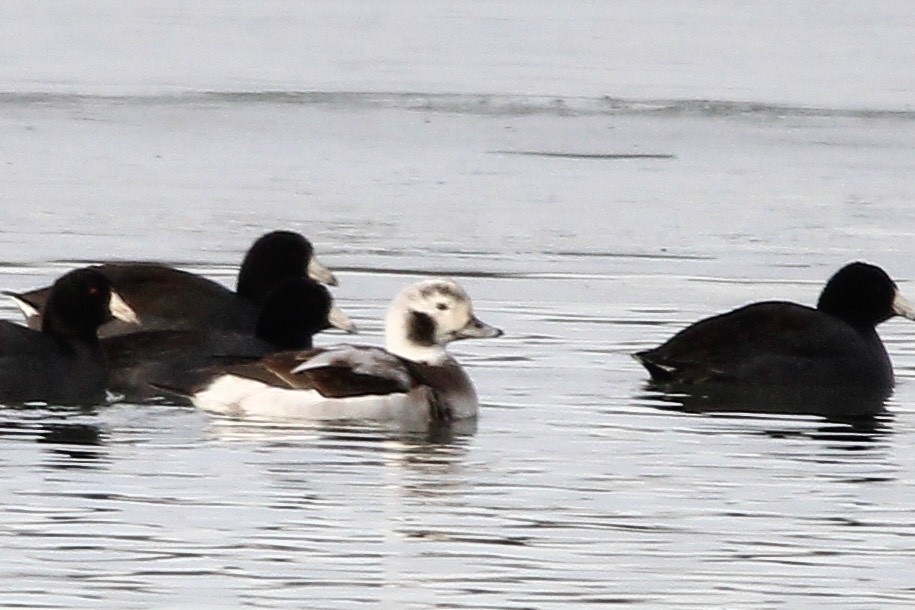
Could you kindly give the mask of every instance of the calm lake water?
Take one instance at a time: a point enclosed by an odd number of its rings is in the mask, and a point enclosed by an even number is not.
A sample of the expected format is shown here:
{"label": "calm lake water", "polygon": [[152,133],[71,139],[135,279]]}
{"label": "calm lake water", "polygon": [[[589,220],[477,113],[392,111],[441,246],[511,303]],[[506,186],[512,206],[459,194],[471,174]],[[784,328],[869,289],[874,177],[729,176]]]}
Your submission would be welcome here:
{"label": "calm lake water", "polygon": [[[660,342],[690,322],[755,300],[778,298],[813,304],[828,276],[850,259],[879,263],[915,300],[915,80],[915,18],[908,3],[770,2],[739,10],[723,2],[635,4],[567,2],[395,2],[369,9],[359,2],[235,3],[189,8],[178,2],[124,4],[100,1],[19,3],[0,24],[0,289],[41,286],[77,264],[114,259],[165,261],[233,285],[238,264],[251,241],[267,230],[284,227],[305,233],[342,282],[333,294],[364,332],[361,341],[381,344],[383,310],[399,288],[427,275],[452,274],[467,286],[481,318],[506,330],[502,338],[454,345],[482,397],[480,421],[444,430],[405,431],[383,426],[236,421],[168,405],[117,404],[85,410],[0,408],[0,606],[34,608],[560,608],[620,604],[644,607],[911,607],[915,600],[915,323],[893,319],[880,327],[899,380],[884,416],[864,427],[808,416],[686,413],[676,398],[653,390],[630,353]],[[12,303],[1,303],[0,318],[18,319]],[[348,339],[326,332],[319,345]]]}

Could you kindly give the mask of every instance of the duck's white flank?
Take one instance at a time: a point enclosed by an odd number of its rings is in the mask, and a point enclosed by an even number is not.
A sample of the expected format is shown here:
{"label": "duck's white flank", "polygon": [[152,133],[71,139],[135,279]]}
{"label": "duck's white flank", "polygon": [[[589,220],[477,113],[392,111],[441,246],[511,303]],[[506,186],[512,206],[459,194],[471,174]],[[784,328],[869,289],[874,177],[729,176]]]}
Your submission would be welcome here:
{"label": "duck's white flank", "polygon": [[390,420],[401,420],[419,412],[427,419],[427,412],[423,411],[426,395],[423,391],[402,392],[383,395],[367,395],[343,399],[327,398],[314,390],[297,390],[275,387],[259,381],[231,375],[223,375],[215,380],[207,389],[197,393],[192,399],[196,406],[206,411],[236,417],[282,417],[321,420],[360,419],[381,421]]}

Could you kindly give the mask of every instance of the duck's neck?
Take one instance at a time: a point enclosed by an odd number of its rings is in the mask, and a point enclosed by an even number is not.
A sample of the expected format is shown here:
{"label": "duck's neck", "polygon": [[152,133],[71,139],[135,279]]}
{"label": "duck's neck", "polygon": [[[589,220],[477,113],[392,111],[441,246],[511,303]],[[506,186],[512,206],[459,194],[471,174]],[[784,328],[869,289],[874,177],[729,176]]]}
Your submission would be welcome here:
{"label": "duck's neck", "polygon": [[444,346],[434,342],[434,326],[427,316],[413,312],[390,311],[387,317],[385,327],[385,346],[388,351],[402,358],[431,365],[440,365],[446,362],[449,358]]}
{"label": "duck's neck", "polygon": [[421,346],[402,341],[393,341],[386,338],[386,349],[393,354],[405,359],[434,366],[442,365],[450,359],[445,349],[441,346]]}

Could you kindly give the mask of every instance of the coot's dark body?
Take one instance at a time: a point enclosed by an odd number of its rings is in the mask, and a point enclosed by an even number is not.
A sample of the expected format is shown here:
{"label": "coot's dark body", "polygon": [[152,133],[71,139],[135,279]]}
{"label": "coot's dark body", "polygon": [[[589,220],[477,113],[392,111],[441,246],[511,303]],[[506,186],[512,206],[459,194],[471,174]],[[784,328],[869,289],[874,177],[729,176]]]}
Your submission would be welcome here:
{"label": "coot's dark body", "polygon": [[[312,244],[300,234],[288,231],[273,231],[256,240],[247,253],[240,268],[235,292],[217,282],[195,274],[156,263],[108,263],[92,267],[105,276],[124,301],[135,311],[140,322],[139,326],[110,322],[100,328],[99,333],[102,337],[132,332],[168,329],[209,329],[253,333],[258,319],[259,310],[272,289],[285,278],[306,276],[328,284],[337,284],[334,276],[315,259]],[[39,328],[49,288],[41,288],[20,294],[7,293],[16,298],[23,308],[33,310],[26,316],[30,327]]]}
{"label": "coot's dark body", "polygon": [[58,404],[93,404],[104,400],[108,371],[97,333],[99,326],[116,315],[127,321],[136,321],[133,313],[111,287],[106,277],[94,269],[86,268],[72,271],[60,277],[50,289],[41,330],[34,330],[5,321],[0,322],[0,403],[44,402]]}
{"label": "coot's dark body", "polygon": [[895,284],[882,269],[863,263],[851,263],[840,270],[829,280],[821,295],[816,309],[790,302],[772,301],[753,304],[700,321],[679,332],[659,347],[634,354],[656,381],[684,384],[726,383],[748,387],[789,387],[840,386],[876,392],[892,389],[894,381],[890,359],[875,329],[876,325],[897,314],[915,319],[915,310],[898,292]]}
{"label": "coot's dark body", "polygon": [[331,295],[323,286],[307,278],[299,277],[280,281],[261,306],[255,332],[246,333],[231,330],[207,329],[146,331],[107,337],[101,341],[110,369],[109,390],[131,401],[139,401],[162,395],[158,387],[184,387],[196,380],[199,369],[257,359],[280,350],[307,349],[313,347],[312,336],[332,326],[351,332],[356,331],[349,319],[333,305]]}

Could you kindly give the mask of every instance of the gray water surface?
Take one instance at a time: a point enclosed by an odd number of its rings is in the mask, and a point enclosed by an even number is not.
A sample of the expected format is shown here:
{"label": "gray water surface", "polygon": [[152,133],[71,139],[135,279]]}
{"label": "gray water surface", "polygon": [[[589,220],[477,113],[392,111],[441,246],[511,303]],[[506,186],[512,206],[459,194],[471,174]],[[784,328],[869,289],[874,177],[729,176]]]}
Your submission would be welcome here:
{"label": "gray water surface", "polygon": [[[811,415],[683,412],[683,400],[652,388],[630,353],[657,344],[692,321],[756,300],[778,298],[813,304],[828,276],[851,259],[882,265],[915,299],[915,125],[909,67],[894,59],[913,44],[904,2],[830,12],[811,22],[807,3],[776,3],[760,22],[705,1],[687,16],[672,4],[642,12],[566,3],[449,4],[447,17],[407,2],[397,11],[311,5],[183,9],[172,4],[111,14],[105,2],[89,2],[84,14],[37,3],[18,9],[11,23],[30,24],[58,62],[40,63],[37,42],[1,35],[0,53],[21,60],[2,69],[10,85],[0,99],[0,288],[14,290],[43,285],[70,268],[99,260],[158,260],[232,284],[244,250],[259,234],[279,227],[302,231],[341,280],[334,296],[364,332],[359,341],[381,344],[384,308],[399,288],[422,277],[450,274],[466,285],[481,318],[506,330],[505,337],[453,345],[482,396],[480,419],[461,426],[412,431],[382,425],[231,420],[169,405],[115,404],[86,409],[0,408],[0,606],[27,608],[561,608],[623,604],[645,607],[911,607],[915,596],[915,323],[894,319],[879,327],[897,372],[897,388],[875,420],[859,425]],[[718,31],[735,31],[742,67],[710,62],[728,43]],[[770,63],[764,45],[773,32],[812,31],[811,39],[787,38]],[[301,27],[331,43],[302,39],[308,53],[279,63]],[[603,52],[651,38],[664,42],[624,58]],[[611,45],[596,25],[610,23],[627,31]],[[345,40],[371,42],[356,61]],[[0,317],[18,319],[12,303],[1,303]],[[173,46],[146,46],[166,31]],[[122,43],[123,56],[106,50],[105,40]],[[64,54],[61,30],[70,32],[71,55]],[[326,332],[319,345],[350,339]],[[870,85],[852,88],[849,73]]]}

